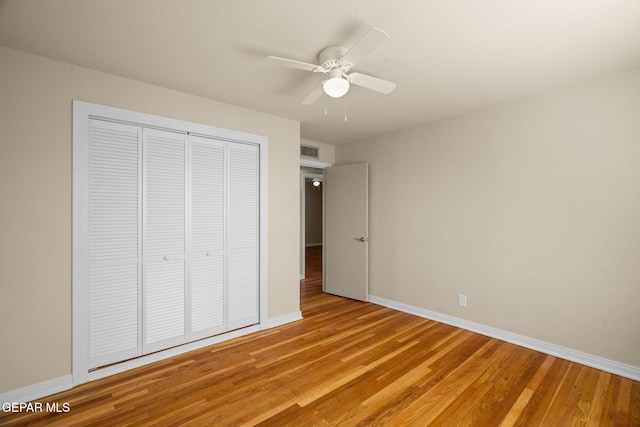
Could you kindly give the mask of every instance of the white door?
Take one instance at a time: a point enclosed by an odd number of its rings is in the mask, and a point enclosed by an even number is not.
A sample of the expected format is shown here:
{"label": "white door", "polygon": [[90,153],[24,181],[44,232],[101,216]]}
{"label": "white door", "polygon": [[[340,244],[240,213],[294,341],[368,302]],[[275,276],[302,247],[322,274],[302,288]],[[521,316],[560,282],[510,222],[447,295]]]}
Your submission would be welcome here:
{"label": "white door", "polygon": [[259,319],[259,205],[259,147],[247,144],[229,144],[227,152],[227,246],[226,287],[227,328],[231,330],[258,323]]}
{"label": "white door", "polygon": [[183,343],[186,338],[185,298],[186,286],[186,232],[186,196],[185,192],[186,176],[186,134],[146,128],[143,131],[143,192],[144,214],[143,247],[144,259],[143,302],[144,334],[143,352],[148,353]]}
{"label": "white door", "polygon": [[325,292],[353,299],[364,301],[368,301],[368,163],[359,163],[325,168],[324,194],[325,241],[323,250],[324,278],[323,282]]}
{"label": "white door", "polygon": [[190,247],[189,337],[190,341],[218,334],[225,331],[225,295],[224,291],[225,247],[225,153],[224,142],[210,138],[189,135],[191,172],[190,191],[191,208]]}
{"label": "white door", "polygon": [[[141,274],[141,261],[139,257],[139,243],[141,234],[141,192],[138,184],[140,171],[142,127],[91,119],[88,138],[87,177],[88,204],[85,210],[89,253],[82,261],[88,263],[88,302],[90,315],[88,319],[89,345],[89,368],[94,368],[141,355],[142,348],[139,342],[141,333],[139,314],[141,301],[140,296],[139,278]],[[84,282],[78,281],[74,287]]]}

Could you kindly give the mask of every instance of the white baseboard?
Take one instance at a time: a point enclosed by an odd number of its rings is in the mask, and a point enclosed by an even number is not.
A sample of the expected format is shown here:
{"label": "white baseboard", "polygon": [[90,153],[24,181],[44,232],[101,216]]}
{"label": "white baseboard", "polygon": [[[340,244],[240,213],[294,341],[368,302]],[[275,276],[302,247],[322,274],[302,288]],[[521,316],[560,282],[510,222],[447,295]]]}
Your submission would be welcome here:
{"label": "white baseboard", "polygon": [[640,382],[640,367],[625,364],[608,359],[553,344],[514,333],[444,314],[375,296],[369,295],[369,302],[421,317],[447,324],[534,350],[621,376]]}
{"label": "white baseboard", "polygon": [[267,328],[272,328],[303,319],[301,311],[294,312],[268,319],[268,323]]}
{"label": "white baseboard", "polygon": [[72,388],[73,384],[71,375],[67,375],[62,377],[52,379],[0,394],[0,404],[11,402],[28,402]]}

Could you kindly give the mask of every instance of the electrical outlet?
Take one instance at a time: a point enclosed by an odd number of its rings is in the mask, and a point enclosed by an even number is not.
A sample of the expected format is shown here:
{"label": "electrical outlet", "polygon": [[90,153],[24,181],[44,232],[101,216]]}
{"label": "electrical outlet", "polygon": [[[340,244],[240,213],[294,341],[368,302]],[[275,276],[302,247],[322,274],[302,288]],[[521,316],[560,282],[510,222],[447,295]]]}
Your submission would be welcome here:
{"label": "electrical outlet", "polygon": [[466,307],[467,305],[467,296],[462,294],[459,294],[458,299],[458,305],[461,307]]}

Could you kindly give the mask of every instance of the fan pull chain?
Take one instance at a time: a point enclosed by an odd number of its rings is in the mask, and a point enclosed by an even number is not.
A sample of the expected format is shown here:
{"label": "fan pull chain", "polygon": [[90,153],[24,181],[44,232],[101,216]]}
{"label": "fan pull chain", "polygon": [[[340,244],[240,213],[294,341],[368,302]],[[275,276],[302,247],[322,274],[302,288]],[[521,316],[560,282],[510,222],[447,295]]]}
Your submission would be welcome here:
{"label": "fan pull chain", "polygon": [[344,120],[346,123],[348,119],[347,116],[347,95],[346,93],[344,97],[345,103],[345,113]]}
{"label": "fan pull chain", "polygon": [[327,110],[326,103],[327,105],[327,97],[326,92],[323,97],[324,101],[324,115],[326,116],[328,115]]}

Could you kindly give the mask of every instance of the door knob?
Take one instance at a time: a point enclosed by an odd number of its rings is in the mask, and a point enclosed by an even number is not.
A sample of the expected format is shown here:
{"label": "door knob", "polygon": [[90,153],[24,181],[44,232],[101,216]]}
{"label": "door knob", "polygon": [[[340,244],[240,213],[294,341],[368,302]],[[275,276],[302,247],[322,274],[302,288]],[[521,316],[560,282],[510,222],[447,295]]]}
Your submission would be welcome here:
{"label": "door knob", "polygon": [[367,240],[367,238],[363,237],[356,237],[355,240],[357,240],[361,242],[366,242]]}

